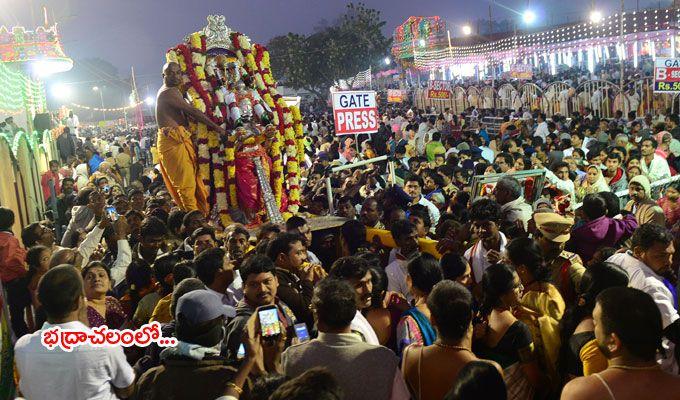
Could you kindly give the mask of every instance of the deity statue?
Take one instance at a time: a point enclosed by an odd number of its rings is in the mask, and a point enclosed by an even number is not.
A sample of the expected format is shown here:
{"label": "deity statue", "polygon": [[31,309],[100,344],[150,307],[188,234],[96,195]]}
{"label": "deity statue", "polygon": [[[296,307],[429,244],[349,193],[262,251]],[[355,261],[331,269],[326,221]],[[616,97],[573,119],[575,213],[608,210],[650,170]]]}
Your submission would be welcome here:
{"label": "deity statue", "polygon": [[[214,122],[226,129],[227,137],[219,137],[200,123],[195,126],[199,171],[210,192],[211,205],[224,226],[233,220],[255,226],[264,221],[283,222],[283,217],[296,213],[299,202],[299,166],[296,160],[303,159],[302,128],[298,109],[288,105],[277,91],[270,69],[268,52],[261,46],[251,44],[249,38],[226,27],[223,16],[210,15],[205,29],[188,36],[183,43],[168,51],[166,59],[180,63],[187,97]],[[288,162],[283,165],[284,151]]]}

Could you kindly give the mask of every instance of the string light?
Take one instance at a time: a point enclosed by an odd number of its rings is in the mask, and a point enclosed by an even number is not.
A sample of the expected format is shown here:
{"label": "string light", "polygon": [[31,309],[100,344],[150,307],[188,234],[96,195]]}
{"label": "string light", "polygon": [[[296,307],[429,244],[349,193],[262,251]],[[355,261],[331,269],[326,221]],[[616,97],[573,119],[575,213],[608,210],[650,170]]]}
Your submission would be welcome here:
{"label": "string light", "polygon": [[[646,35],[645,40],[662,37],[669,34],[674,27],[673,18],[680,19],[680,14],[671,15],[671,9],[656,10],[654,18],[648,18],[647,12],[609,15],[596,25],[590,22],[578,23],[571,26],[557,28],[542,32],[510,37],[491,42],[465,46],[430,46],[426,48],[414,47],[407,49],[414,52],[414,66],[419,69],[431,69],[449,65],[468,63],[478,64],[484,62],[493,62],[493,59],[524,58],[535,52],[543,53],[547,52],[552,53],[563,51],[583,51],[595,46],[613,46],[618,44],[620,33],[620,21],[623,17],[625,41],[629,43],[635,40],[640,40],[642,34]],[[620,49],[621,55],[625,57],[625,49]],[[598,49],[597,58],[603,55]]]}
{"label": "string light", "polygon": [[33,112],[40,112],[46,108],[46,102],[44,84],[39,81],[34,81],[19,71],[12,69],[3,63],[0,63],[0,109],[3,113],[14,115],[26,110]]}
{"label": "string light", "polygon": [[145,102],[143,101],[139,101],[130,104],[130,105],[124,107],[112,108],[104,108],[90,107],[82,105],[75,103],[70,103],[71,106],[78,108],[92,111],[103,112],[118,112],[123,111],[134,108]]}

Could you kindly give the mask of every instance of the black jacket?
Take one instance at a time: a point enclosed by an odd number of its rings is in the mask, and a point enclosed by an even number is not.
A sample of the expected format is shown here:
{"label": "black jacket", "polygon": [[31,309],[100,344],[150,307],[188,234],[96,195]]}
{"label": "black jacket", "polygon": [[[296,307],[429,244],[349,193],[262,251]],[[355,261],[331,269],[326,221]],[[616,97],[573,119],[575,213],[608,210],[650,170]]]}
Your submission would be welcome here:
{"label": "black jacket", "polygon": [[314,288],[312,282],[301,279],[290,271],[276,267],[275,274],[279,283],[277,291],[277,297],[281,299],[294,313],[297,320],[305,323],[310,331],[314,323],[312,314],[310,307]]}

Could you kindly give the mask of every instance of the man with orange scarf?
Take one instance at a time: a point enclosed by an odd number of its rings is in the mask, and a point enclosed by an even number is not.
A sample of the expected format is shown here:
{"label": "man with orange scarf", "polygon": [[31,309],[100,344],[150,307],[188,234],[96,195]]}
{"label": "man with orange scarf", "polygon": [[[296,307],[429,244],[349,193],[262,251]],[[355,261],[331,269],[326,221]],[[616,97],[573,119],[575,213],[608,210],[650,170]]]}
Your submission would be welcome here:
{"label": "man with orange scarf", "polygon": [[178,88],[181,82],[181,69],[179,64],[171,62],[164,65],[163,70],[164,83],[157,95],[156,117],[159,127],[157,147],[159,152],[160,168],[164,181],[174,201],[185,211],[194,210],[200,210],[204,215],[208,215],[210,206],[207,198],[209,193],[198,174],[195,150],[189,130],[187,117],[199,123],[203,123],[221,135],[226,135],[226,131],[212,121],[200,111],[186,102]]}

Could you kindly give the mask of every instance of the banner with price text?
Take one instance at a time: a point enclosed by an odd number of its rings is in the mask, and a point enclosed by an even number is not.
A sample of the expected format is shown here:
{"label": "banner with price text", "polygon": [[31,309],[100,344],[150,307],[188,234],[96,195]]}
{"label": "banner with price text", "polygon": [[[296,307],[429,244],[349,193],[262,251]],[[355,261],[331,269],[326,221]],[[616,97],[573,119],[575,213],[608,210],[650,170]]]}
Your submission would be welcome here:
{"label": "banner with price text", "polygon": [[660,92],[673,93],[680,92],[680,59],[676,58],[657,58],[655,63],[654,76],[654,92]]}
{"label": "banner with price text", "polygon": [[428,85],[427,98],[430,100],[449,100],[452,96],[451,85],[450,81],[435,80],[431,80]]}
{"label": "banner with price text", "polygon": [[403,102],[406,95],[405,91],[403,91],[399,89],[388,89],[387,92],[387,102],[390,103],[401,103]]}

